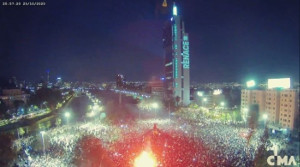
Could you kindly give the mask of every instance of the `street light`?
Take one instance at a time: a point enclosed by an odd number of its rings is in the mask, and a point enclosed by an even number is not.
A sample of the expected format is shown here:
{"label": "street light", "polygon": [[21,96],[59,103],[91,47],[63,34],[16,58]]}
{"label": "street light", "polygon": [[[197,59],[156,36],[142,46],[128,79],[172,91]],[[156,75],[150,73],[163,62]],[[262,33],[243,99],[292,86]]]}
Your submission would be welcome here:
{"label": "street light", "polygon": [[207,98],[203,98],[203,100],[202,100],[206,108],[206,106]]}
{"label": "street light", "polygon": [[65,115],[65,117],[68,117],[66,118],[70,117],[70,113],[68,112],[66,112]]}
{"label": "street light", "polygon": [[66,117],[67,121],[68,124],[68,120],[71,115],[70,116],[70,112],[66,111],[68,112],[65,112],[64,116]]}
{"label": "street light", "polygon": [[246,129],[246,125],[248,113],[249,109],[248,108],[244,108],[243,110],[244,112],[244,117],[245,127]]}
{"label": "street light", "polygon": [[153,103],[152,106],[152,107],[156,109],[157,107],[158,109],[158,104],[157,103]]}
{"label": "street light", "polygon": [[90,112],[86,114],[88,115],[86,116],[90,117],[94,117],[95,116],[95,112],[93,111]]}
{"label": "street light", "polygon": [[268,115],[267,114],[263,114],[263,117],[265,126],[266,128],[267,118],[268,120]]}
{"label": "street light", "polygon": [[199,91],[198,90],[197,94],[200,98],[201,97],[203,96],[203,92]]}
{"label": "street light", "polygon": [[264,120],[267,120],[268,116],[267,114],[264,114],[263,117]]}
{"label": "street light", "polygon": [[41,131],[40,133],[42,137],[43,149],[43,153],[45,157],[45,150],[44,137],[45,131]]}
{"label": "street light", "polygon": [[267,118],[268,120],[268,115],[267,114],[263,114],[263,118],[266,123]]}
{"label": "street light", "polygon": [[154,108],[155,112],[155,116],[157,119],[157,111],[158,105],[155,101],[155,103],[152,103],[152,107]]}

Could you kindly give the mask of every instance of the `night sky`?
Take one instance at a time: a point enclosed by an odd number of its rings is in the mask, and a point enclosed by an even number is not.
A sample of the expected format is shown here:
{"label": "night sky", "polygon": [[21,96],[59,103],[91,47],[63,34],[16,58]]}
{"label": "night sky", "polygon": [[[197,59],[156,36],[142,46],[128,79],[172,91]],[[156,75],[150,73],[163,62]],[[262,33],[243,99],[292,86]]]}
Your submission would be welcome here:
{"label": "night sky", "polygon": [[[163,58],[164,52],[162,46],[162,28],[166,19],[170,17],[171,11],[166,15],[160,7],[163,0],[97,0],[93,1],[79,0],[47,0],[45,6],[0,6],[0,76],[15,76],[20,80],[38,80],[49,69],[53,81],[59,75],[65,80],[78,81],[113,81],[116,74],[121,73],[125,75],[128,80],[138,81],[139,80],[146,81],[154,76],[159,77],[163,75]],[[299,0],[183,0],[178,2],[179,14],[183,16],[185,22],[186,30],[190,36],[191,80],[198,82],[228,82],[233,81],[242,82],[250,77],[262,82],[269,77],[291,77],[295,80],[299,81]],[[167,4],[171,7],[171,0]]]}

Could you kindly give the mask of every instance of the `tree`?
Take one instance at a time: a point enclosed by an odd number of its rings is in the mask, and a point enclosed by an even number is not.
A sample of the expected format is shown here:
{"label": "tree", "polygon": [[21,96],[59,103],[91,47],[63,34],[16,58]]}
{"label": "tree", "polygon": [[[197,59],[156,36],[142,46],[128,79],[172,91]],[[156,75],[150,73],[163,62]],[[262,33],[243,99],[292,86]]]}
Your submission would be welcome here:
{"label": "tree", "polygon": [[23,100],[14,100],[13,103],[15,108],[18,109],[20,107],[24,107],[25,103]]}
{"label": "tree", "polygon": [[[113,163],[112,163],[107,151],[105,149],[102,145],[100,140],[99,139],[92,136],[85,136],[80,140],[79,140],[75,148],[75,155],[73,161],[73,163],[77,166],[82,166],[84,163],[84,166],[97,166],[108,167],[112,166]],[[86,165],[89,164],[91,165]]]}
{"label": "tree", "polygon": [[55,108],[56,104],[61,101],[62,101],[62,96],[60,91],[58,90],[51,89],[47,88],[42,88],[38,90],[37,91],[34,95],[32,95],[29,101],[29,104],[31,104],[39,106],[45,102],[47,102],[50,107],[51,108]]}
{"label": "tree", "polygon": [[10,163],[16,158],[16,154],[15,150],[12,149],[13,142],[14,138],[14,136],[10,134],[1,134],[0,137],[0,166],[10,166]]}
{"label": "tree", "polygon": [[7,112],[8,108],[6,104],[5,105],[4,101],[0,99],[0,118],[7,118],[8,116]]}
{"label": "tree", "polygon": [[57,126],[60,126],[61,124],[61,118],[57,118],[55,122],[56,127]]}
{"label": "tree", "polygon": [[259,146],[258,151],[257,151],[255,156],[254,163],[253,165],[256,166],[270,166],[267,163],[266,158],[267,160],[268,155],[267,155],[268,153],[266,149],[266,144],[268,140],[269,136],[268,133],[268,129],[266,125],[264,132],[265,133],[261,136],[260,140],[262,144]]}
{"label": "tree", "polygon": [[69,93],[69,95],[74,95],[75,92],[72,90],[70,90]]}

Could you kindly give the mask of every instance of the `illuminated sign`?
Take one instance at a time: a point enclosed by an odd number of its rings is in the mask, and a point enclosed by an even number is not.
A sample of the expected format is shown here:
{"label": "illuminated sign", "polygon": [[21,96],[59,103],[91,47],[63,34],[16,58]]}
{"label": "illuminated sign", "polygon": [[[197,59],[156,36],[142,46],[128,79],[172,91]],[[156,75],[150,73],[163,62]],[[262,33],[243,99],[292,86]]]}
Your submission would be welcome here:
{"label": "illuminated sign", "polygon": [[254,87],[256,84],[254,80],[250,80],[249,82],[248,80],[246,84],[248,88]]}
{"label": "illuminated sign", "polygon": [[218,89],[217,89],[213,91],[213,95],[218,95],[222,94],[222,90]]}
{"label": "illuminated sign", "polygon": [[183,52],[182,54],[183,58],[183,62],[182,62],[184,70],[185,69],[189,69],[189,44],[188,37],[189,36],[185,35],[183,37]]}
{"label": "illuminated sign", "polygon": [[278,79],[268,79],[268,89],[276,88],[280,88],[289,89],[291,84],[290,83],[290,78],[280,78]]}

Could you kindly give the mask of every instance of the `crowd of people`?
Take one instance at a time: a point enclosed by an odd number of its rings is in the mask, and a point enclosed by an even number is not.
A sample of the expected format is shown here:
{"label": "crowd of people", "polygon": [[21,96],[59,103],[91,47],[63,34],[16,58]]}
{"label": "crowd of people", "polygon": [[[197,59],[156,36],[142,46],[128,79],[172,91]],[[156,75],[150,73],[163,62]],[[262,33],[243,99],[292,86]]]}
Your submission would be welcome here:
{"label": "crowd of people", "polygon": [[[15,148],[26,153],[20,154],[15,164],[19,166],[77,166],[73,159],[78,159],[79,154],[74,154],[76,148],[78,148],[78,141],[85,136],[92,136],[99,140],[106,152],[108,158],[115,163],[111,165],[119,167],[133,166],[134,160],[141,152],[146,151],[153,153],[155,155],[158,166],[183,166],[253,166],[254,160],[258,152],[258,148],[264,147],[266,143],[262,140],[264,132],[262,129],[253,129],[245,128],[241,123],[224,122],[208,119],[199,114],[183,113],[179,114],[171,119],[149,119],[139,120],[132,124],[126,124],[126,122],[120,124],[102,123],[97,120],[61,126],[45,131],[44,138],[46,150],[44,154],[41,134],[20,139],[15,141]],[[78,150],[87,149],[92,149],[90,148],[81,148]],[[29,151],[28,146],[34,148]]]}
{"label": "crowd of people", "polygon": [[[15,163],[18,166],[46,166],[56,166],[59,164],[58,166],[72,166],[72,160],[74,157],[74,149],[77,143],[82,137],[91,135],[99,138],[102,142],[107,144],[111,143],[118,138],[119,134],[118,129],[113,126],[109,126],[96,121],[84,123],[79,123],[57,127],[44,132],[43,137],[41,133],[34,136],[31,136],[15,140],[14,145],[15,149],[20,152],[19,156]],[[29,150],[28,147],[32,147],[34,149]],[[45,154],[43,151],[43,147],[45,147]]]}
{"label": "crowd of people", "polygon": [[[252,166],[259,147],[264,144],[261,139],[263,136],[263,130],[255,130],[250,139],[250,129],[243,128],[224,123],[202,119],[197,121],[177,120],[170,121],[168,119],[164,120],[152,120],[140,121],[136,127],[128,128],[128,132],[123,139],[115,148],[119,148],[120,152],[113,154],[118,155],[115,161],[117,166],[121,166],[127,163],[130,166],[129,160],[138,155],[150,140],[152,150],[158,158],[159,163],[163,166]],[[151,129],[155,123],[159,128],[159,135],[155,135],[149,138],[149,129]],[[152,133],[155,130],[151,130]]]}

